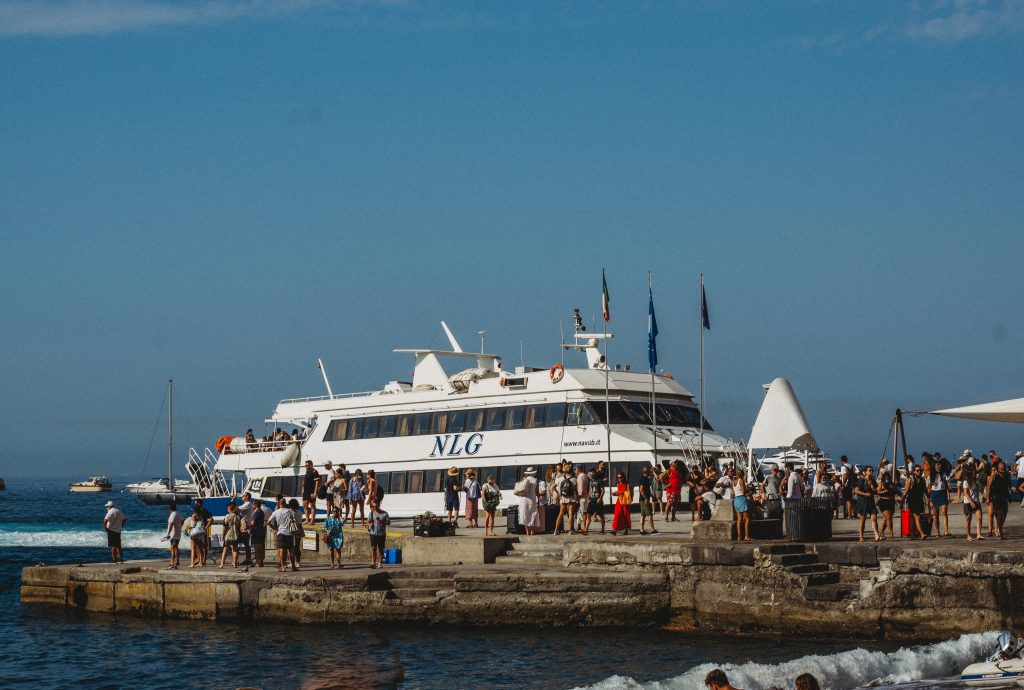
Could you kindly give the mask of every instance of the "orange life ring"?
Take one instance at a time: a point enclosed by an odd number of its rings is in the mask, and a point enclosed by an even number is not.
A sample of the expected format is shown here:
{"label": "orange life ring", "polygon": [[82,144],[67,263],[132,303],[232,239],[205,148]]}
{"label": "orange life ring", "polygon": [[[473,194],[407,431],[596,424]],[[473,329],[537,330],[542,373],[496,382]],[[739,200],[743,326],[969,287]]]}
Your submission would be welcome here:
{"label": "orange life ring", "polygon": [[664,373],[662,376],[667,379],[674,379],[674,377],[669,373]]}
{"label": "orange life ring", "polygon": [[549,376],[552,383],[557,383],[561,381],[564,376],[564,366],[559,363],[554,365],[553,365],[549,371]]}
{"label": "orange life ring", "polygon": [[228,449],[231,443],[234,438],[233,436],[222,436],[217,439],[215,445],[215,449],[220,453],[224,453],[226,449]]}

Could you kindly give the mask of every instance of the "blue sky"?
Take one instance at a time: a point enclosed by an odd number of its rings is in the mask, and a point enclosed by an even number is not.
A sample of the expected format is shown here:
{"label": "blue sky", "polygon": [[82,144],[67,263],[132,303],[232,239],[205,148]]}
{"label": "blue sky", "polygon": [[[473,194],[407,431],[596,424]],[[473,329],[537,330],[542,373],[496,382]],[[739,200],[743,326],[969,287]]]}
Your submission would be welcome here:
{"label": "blue sky", "polygon": [[[410,373],[411,363],[390,348],[443,343],[437,322],[445,318],[467,347],[485,330],[489,349],[518,364],[521,339],[527,364],[546,367],[559,358],[559,326],[577,306],[590,318],[600,310],[600,270],[607,267],[616,336],[610,358],[642,368],[646,360],[646,274],[653,271],[661,366],[697,389],[698,278],[705,273],[713,325],[707,341],[708,414],[717,427],[737,438],[749,434],[766,381],[790,378],[825,449],[860,461],[877,461],[894,408],[924,409],[1024,396],[1022,305],[1024,181],[1024,3],[1017,1],[903,3],[247,1],[0,0],[0,324],[0,405],[9,434],[0,455],[0,474],[139,473],[168,376],[177,379],[178,443],[202,446],[261,422],[279,398],[322,393],[316,358],[323,357],[336,390],[369,390]],[[918,418],[907,429],[913,451],[1023,447],[1022,428],[973,422]],[[159,433],[150,467],[160,465]]]}

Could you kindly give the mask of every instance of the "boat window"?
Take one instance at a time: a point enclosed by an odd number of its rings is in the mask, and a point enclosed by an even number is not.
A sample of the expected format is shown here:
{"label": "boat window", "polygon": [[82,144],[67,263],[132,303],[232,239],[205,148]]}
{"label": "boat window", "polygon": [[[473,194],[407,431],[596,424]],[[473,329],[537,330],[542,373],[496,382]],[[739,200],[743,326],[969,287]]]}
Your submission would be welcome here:
{"label": "boat window", "polygon": [[632,462],[628,464],[627,475],[629,486],[633,487],[638,486],[642,475],[643,468],[649,465],[649,463],[643,462]]}
{"label": "boat window", "polygon": [[302,495],[301,488],[302,478],[298,476],[291,476],[289,477],[283,477],[282,488],[282,494],[289,497]]}
{"label": "boat window", "polygon": [[490,431],[495,430],[499,430],[503,428],[506,414],[506,408],[500,407],[496,408],[490,408],[486,410],[484,428]]}
{"label": "boat window", "polygon": [[626,412],[629,417],[631,422],[641,424],[651,424],[650,410],[650,406],[644,403],[631,401],[621,403]]}
{"label": "boat window", "polygon": [[402,471],[391,473],[391,484],[390,493],[395,494],[399,494],[406,493],[407,482],[406,481],[406,472]]}
{"label": "boat window", "polygon": [[505,429],[520,429],[522,426],[524,415],[525,407],[521,406],[515,406],[507,409],[505,421]]}
{"label": "boat window", "polygon": [[433,434],[444,434],[447,428],[448,412],[435,412],[431,414],[430,433]]}
{"label": "boat window", "polygon": [[460,433],[465,430],[466,414],[465,410],[456,410],[448,413],[448,424],[447,428],[450,433]]}
{"label": "boat window", "polygon": [[526,429],[531,429],[543,426],[544,405],[532,405],[525,408],[523,423],[521,428]]}
{"label": "boat window", "polygon": [[580,402],[570,403],[567,407],[567,413],[566,424],[570,426],[579,425],[587,425],[595,423],[588,403]]}
{"label": "boat window", "polygon": [[403,415],[398,418],[396,433],[396,436],[400,436],[402,437],[412,435],[412,427],[413,419],[412,415]]}
{"label": "boat window", "polygon": [[475,409],[467,412],[467,423],[465,431],[470,432],[477,432],[482,430],[484,425],[484,409]]}
{"label": "boat window", "polygon": [[324,441],[339,441],[344,439],[346,435],[348,420],[346,419],[336,419],[331,422],[325,435]]}
{"label": "boat window", "polygon": [[510,490],[514,488],[518,478],[517,466],[510,465],[508,466],[503,466],[499,468],[498,480],[500,489],[505,490]]}
{"label": "boat window", "polygon": [[282,481],[283,477],[267,477],[264,483],[263,495],[271,498],[282,493]]}
{"label": "boat window", "polygon": [[427,470],[424,489],[425,492],[440,492],[443,488],[443,477],[446,470]]}
{"label": "boat window", "polygon": [[497,467],[482,467],[478,473],[477,478],[481,485],[482,486],[487,483],[487,476],[494,476],[497,483],[497,481],[499,476]]}
{"label": "boat window", "polygon": [[372,417],[365,419],[363,429],[362,438],[366,439],[369,438],[377,438],[380,420],[380,417]]}
{"label": "boat window", "polygon": [[390,477],[391,473],[387,472],[376,472],[376,478],[380,487],[384,490],[385,494],[390,493]]}
{"label": "boat window", "polygon": [[[607,406],[611,424],[628,424],[637,423],[636,419],[626,409],[621,401],[610,401]],[[603,424],[607,421],[605,416],[606,404],[604,401],[595,401],[591,403],[591,409],[594,413],[599,423]]]}
{"label": "boat window", "polygon": [[420,470],[409,471],[408,476],[408,493],[420,493],[423,491],[424,477],[424,471]]}
{"label": "boat window", "polygon": [[552,427],[560,427],[564,425],[566,404],[562,403],[555,403],[546,405],[545,420],[545,426]]}
{"label": "boat window", "polygon": [[346,437],[347,440],[352,440],[361,438],[362,434],[363,419],[353,419],[349,421]]}
{"label": "boat window", "polygon": [[389,437],[393,437],[395,434],[397,416],[386,416],[381,419],[378,436],[382,438]]}

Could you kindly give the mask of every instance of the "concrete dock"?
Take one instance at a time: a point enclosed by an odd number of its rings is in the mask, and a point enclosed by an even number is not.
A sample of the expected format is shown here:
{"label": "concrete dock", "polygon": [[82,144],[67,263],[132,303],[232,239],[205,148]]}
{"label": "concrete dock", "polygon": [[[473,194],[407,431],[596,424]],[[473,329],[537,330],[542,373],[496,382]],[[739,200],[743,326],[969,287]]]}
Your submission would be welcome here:
{"label": "concrete dock", "polygon": [[658,536],[563,535],[482,537],[482,530],[462,529],[456,537],[418,538],[397,532],[388,543],[403,549],[403,564],[370,570],[362,534],[347,536],[345,568],[337,570],[307,556],[300,571],[279,573],[272,562],[265,568],[169,570],[163,562],[25,567],[21,591],[22,603],[59,606],[106,614],[222,620],[237,619],[283,620],[310,623],[447,623],[465,625],[520,624],[610,626],[664,626],[721,632],[808,634],[867,639],[945,639],[960,633],[1024,627],[1024,537],[1024,515],[1013,505],[1006,529],[1012,538],[971,543],[962,538],[962,516],[954,517],[954,538],[857,542],[854,520],[835,520],[833,540],[817,543],[701,541],[691,539],[689,516],[676,523],[658,523]]}

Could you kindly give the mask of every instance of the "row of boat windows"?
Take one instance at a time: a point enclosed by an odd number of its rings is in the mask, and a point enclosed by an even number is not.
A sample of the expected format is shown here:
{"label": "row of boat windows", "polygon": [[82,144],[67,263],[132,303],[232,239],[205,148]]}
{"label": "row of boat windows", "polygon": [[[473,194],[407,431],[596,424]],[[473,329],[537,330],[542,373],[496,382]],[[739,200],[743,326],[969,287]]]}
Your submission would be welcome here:
{"label": "row of boat windows", "polygon": [[[332,420],[323,440],[332,441],[462,433],[600,424],[624,424],[651,424],[651,405],[633,401],[613,401],[608,404],[607,416],[604,403],[598,402],[553,403],[522,406],[482,408]],[[659,425],[698,428],[700,424],[700,414],[697,409],[679,404],[656,404],[655,416]],[[705,421],[704,429],[713,430]]]}
{"label": "row of boat windows", "polygon": [[[387,494],[434,493],[443,491],[443,484],[447,469],[387,472],[376,472],[376,478]],[[265,479],[258,489],[255,483],[249,489],[265,497],[279,495],[287,496],[301,496],[302,476],[272,476]],[[483,484],[489,476],[493,475],[500,489],[510,491],[521,477],[527,466],[475,467],[478,480]],[[625,472],[630,486],[638,485],[643,467],[650,465],[645,462],[630,462],[628,463],[613,463],[610,475],[613,480],[618,472]],[[470,468],[461,468],[462,472],[459,476],[460,485],[465,478],[465,471]],[[537,475],[543,480],[543,471]],[[322,482],[326,479],[326,475],[321,475]]]}

